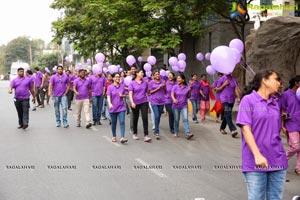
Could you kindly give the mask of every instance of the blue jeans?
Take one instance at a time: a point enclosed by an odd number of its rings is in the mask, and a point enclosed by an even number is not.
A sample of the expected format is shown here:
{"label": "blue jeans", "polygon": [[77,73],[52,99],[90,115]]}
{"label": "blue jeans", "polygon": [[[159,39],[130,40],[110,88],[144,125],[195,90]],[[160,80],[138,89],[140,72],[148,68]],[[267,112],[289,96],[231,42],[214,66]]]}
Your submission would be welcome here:
{"label": "blue jeans", "polygon": [[174,130],[177,135],[179,132],[179,125],[180,117],[180,113],[182,113],[183,122],[186,135],[187,134],[191,133],[190,132],[190,130],[188,120],[188,109],[186,108],[183,108],[179,109],[173,109],[174,115]]}
{"label": "blue jeans", "polygon": [[159,134],[159,129],[161,114],[163,110],[164,106],[165,105],[151,105],[154,115],[154,121],[155,127],[154,134]]}
{"label": "blue jeans", "polygon": [[123,112],[113,113],[111,113],[109,114],[111,118],[111,128],[113,137],[116,137],[116,132],[117,120],[119,117],[120,129],[121,138],[125,136],[125,111],[121,111]]}
{"label": "blue jeans", "polygon": [[92,99],[92,107],[93,121],[96,122],[97,122],[101,120],[101,113],[103,105],[103,102],[104,96],[102,95],[98,96],[93,96]]}
{"label": "blue jeans", "polygon": [[283,196],[284,186],[286,175],[286,170],[279,170],[281,171],[265,172],[243,172],[247,186],[248,194],[248,200],[281,200]]}
{"label": "blue jeans", "polygon": [[[106,112],[109,108],[108,107],[108,103],[107,98],[104,98],[103,102],[102,111],[101,113],[102,117],[106,117]],[[109,121],[110,120],[111,120],[109,112],[108,113],[107,117]]]}
{"label": "blue jeans", "polygon": [[197,114],[199,110],[200,101],[198,100],[190,100],[192,105],[192,111],[193,117],[193,121],[198,121],[197,116]]}
{"label": "blue jeans", "polygon": [[230,131],[234,131],[237,130],[235,126],[232,121],[232,109],[234,105],[233,103],[228,103],[224,102],[226,103],[222,103],[223,109],[223,113],[222,122],[220,128],[222,130],[224,130],[225,129],[227,124],[228,124]]}
{"label": "blue jeans", "polygon": [[70,124],[68,124],[67,115],[67,106],[68,108],[67,102],[67,98],[65,94],[64,96],[56,97],[52,97],[52,99],[54,103],[55,112],[56,120],[57,125],[59,126],[61,125],[60,112],[60,105],[62,110],[63,125],[66,126]]}

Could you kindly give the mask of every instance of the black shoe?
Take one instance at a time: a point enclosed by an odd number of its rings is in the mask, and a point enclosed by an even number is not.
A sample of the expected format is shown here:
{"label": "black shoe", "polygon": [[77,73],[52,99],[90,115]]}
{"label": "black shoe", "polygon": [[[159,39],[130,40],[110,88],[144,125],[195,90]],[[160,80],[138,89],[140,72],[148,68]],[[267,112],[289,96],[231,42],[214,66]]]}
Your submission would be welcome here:
{"label": "black shoe", "polygon": [[93,123],[93,127],[94,126],[98,125],[98,123],[94,121]]}
{"label": "black shoe", "polygon": [[32,111],[36,111],[36,110],[35,106],[32,110]]}
{"label": "black shoe", "polygon": [[86,125],[87,130],[88,129],[93,125],[90,123]]}
{"label": "black shoe", "polygon": [[97,125],[102,125],[101,121],[99,121],[98,120]]}
{"label": "black shoe", "polygon": [[24,129],[28,128],[28,124],[24,124],[22,128]]}
{"label": "black shoe", "polygon": [[23,128],[23,125],[20,125],[16,128],[20,129]]}
{"label": "black shoe", "polygon": [[72,108],[68,108],[69,111],[72,111]]}
{"label": "black shoe", "polygon": [[81,125],[79,124],[77,124],[76,127],[81,127]]}

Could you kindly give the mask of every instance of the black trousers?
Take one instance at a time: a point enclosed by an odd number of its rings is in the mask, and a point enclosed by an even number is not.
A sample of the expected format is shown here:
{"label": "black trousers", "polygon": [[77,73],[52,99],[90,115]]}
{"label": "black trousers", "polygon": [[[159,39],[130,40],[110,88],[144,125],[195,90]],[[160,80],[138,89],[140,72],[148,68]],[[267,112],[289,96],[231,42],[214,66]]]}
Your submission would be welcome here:
{"label": "black trousers", "polygon": [[43,89],[39,88],[35,88],[35,95],[38,105],[39,107],[39,105],[43,105],[43,103],[41,101],[41,90]]}
{"label": "black trousers", "polygon": [[14,101],[16,109],[18,114],[19,124],[21,126],[25,124],[27,124],[28,126],[29,120],[29,112],[30,104],[29,99],[21,99],[15,98]]}
{"label": "black trousers", "polygon": [[68,108],[69,110],[71,108],[71,104],[73,100],[74,96],[74,91],[70,90],[67,92],[67,96],[66,94],[67,98]]}
{"label": "black trousers", "polygon": [[147,102],[141,104],[137,105],[136,104],[136,108],[132,108],[133,120],[133,134],[137,134],[137,129],[138,123],[139,113],[141,110],[142,120],[143,120],[144,136],[147,136],[148,134],[148,113],[149,103]]}
{"label": "black trousers", "polygon": [[41,92],[40,98],[41,96],[41,105],[44,105],[45,97],[47,101],[47,105],[49,102],[50,97],[48,95],[48,89],[44,88],[42,90],[41,88],[40,94]]}

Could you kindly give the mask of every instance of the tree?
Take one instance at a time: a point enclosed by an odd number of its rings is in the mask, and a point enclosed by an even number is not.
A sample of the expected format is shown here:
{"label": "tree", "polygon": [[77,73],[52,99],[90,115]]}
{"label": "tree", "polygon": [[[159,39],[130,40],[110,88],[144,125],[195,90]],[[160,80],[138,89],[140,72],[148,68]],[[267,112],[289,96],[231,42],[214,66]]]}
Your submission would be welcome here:
{"label": "tree", "polygon": [[203,31],[203,21],[211,12],[211,8],[212,1],[202,0],[111,0],[80,0],[76,1],[60,0],[55,0],[51,6],[52,8],[64,11],[64,16],[53,23],[53,30],[55,34],[55,41],[60,44],[64,37],[71,41],[74,45],[75,49],[82,55],[90,57],[94,55],[97,51],[101,51],[111,56],[112,61],[120,59],[120,55],[123,58],[129,54],[138,55],[146,48],[157,47],[165,51],[182,45],[184,34],[190,34],[194,36],[199,36]]}
{"label": "tree", "polygon": [[47,67],[47,68],[51,70],[52,68],[58,64],[58,60],[60,59],[60,55],[57,53],[48,53],[50,54],[46,54],[40,57],[39,57],[38,61],[38,65],[42,70]]}

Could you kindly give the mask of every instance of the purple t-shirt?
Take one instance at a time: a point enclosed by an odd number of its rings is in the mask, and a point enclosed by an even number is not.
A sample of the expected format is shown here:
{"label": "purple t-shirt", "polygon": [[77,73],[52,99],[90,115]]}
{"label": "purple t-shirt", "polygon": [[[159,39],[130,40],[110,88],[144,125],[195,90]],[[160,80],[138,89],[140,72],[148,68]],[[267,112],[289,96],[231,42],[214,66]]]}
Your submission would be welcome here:
{"label": "purple t-shirt", "polygon": [[42,83],[43,75],[40,71],[37,71],[37,72],[35,76],[35,83],[37,88],[39,88],[40,87]]}
{"label": "purple t-shirt", "polygon": [[93,75],[89,77],[89,79],[91,87],[92,92],[92,96],[99,96],[103,95],[103,91],[107,80],[104,75],[98,76],[100,75]]}
{"label": "purple t-shirt", "polygon": [[59,97],[63,96],[66,91],[68,84],[69,84],[69,80],[68,76],[64,74],[60,76],[59,74],[56,74],[51,77],[50,82],[53,86],[53,97]]}
{"label": "purple t-shirt", "polygon": [[[218,82],[220,78],[218,78],[218,79],[214,81],[213,85],[213,89],[217,88],[218,86]],[[215,92],[215,94],[216,100],[220,100],[220,93],[219,92]]]}
{"label": "purple t-shirt", "polygon": [[112,84],[108,87],[107,92],[107,96],[110,96],[111,102],[113,106],[114,107],[109,109],[109,113],[116,113],[124,111],[126,111],[126,107],[125,104],[124,99],[119,96],[120,92],[122,94],[124,94],[125,90],[124,91],[124,86],[125,85],[121,84],[118,86],[114,86],[116,85]]}
{"label": "purple t-shirt", "polygon": [[165,81],[161,79],[159,80],[161,81],[157,82],[154,80],[150,81],[148,84],[149,100],[152,106],[153,105],[164,105],[165,103],[165,93],[164,86],[159,89],[159,90],[152,94],[150,94],[150,91],[154,90],[159,87],[159,86],[164,84]]}
{"label": "purple t-shirt", "polygon": [[192,87],[191,91],[191,95],[190,99],[193,100],[198,100],[199,102],[200,98],[200,91],[199,93],[200,89],[200,82],[198,81],[194,81],[190,84]]}
{"label": "purple t-shirt", "polygon": [[76,89],[76,90],[79,94],[80,95],[76,95],[76,100],[82,100],[89,99],[89,90],[91,87],[90,88],[90,83],[88,78],[84,78],[83,80],[80,78],[76,78],[78,79],[75,79],[73,84]]}
{"label": "purple t-shirt", "polygon": [[201,101],[209,101],[209,90],[210,90],[209,86],[206,86],[200,83],[200,91],[201,89],[203,93],[205,97],[205,98],[202,96],[200,96]]}
{"label": "purple t-shirt", "polygon": [[70,90],[73,90],[73,86],[74,80],[78,77],[73,74],[68,75],[70,76],[67,75],[69,80],[70,88]]}
{"label": "purple t-shirt", "polygon": [[15,92],[15,98],[22,99],[29,99],[30,95],[30,88],[31,90],[34,86],[34,82],[32,80],[34,79],[25,76],[22,78],[18,77],[12,80],[10,84],[11,87],[14,88]]}
{"label": "purple t-shirt", "polygon": [[130,85],[129,83],[128,91],[132,91],[133,93],[133,100],[136,105],[138,105],[144,103],[148,101],[147,98],[147,83],[145,79],[142,80],[141,83],[138,83],[135,78],[135,80],[131,81]]}
{"label": "purple t-shirt", "polygon": [[282,109],[284,109],[286,113],[289,113],[290,115],[290,119],[289,119],[284,122],[285,124],[285,128],[286,128],[288,132],[300,132],[300,102],[297,98],[296,95],[295,91],[294,93],[291,89],[289,89],[283,93],[281,100]]}
{"label": "purple t-shirt", "polygon": [[280,135],[281,127],[281,116],[279,107],[278,102],[271,97],[268,102],[264,99],[254,90],[251,94],[244,96],[240,104],[236,122],[240,126],[245,125],[251,127],[252,132],[258,148],[263,156],[267,159],[269,168],[267,169],[258,169],[255,164],[255,158],[245,140],[244,136],[242,134],[242,172],[258,172],[275,171],[289,168],[288,167],[288,164],[285,151],[282,143]]}
{"label": "purple t-shirt", "polygon": [[172,107],[174,109],[188,108],[187,107],[188,98],[188,94],[189,86],[187,85],[183,85],[181,88],[177,83],[172,89],[172,93],[174,93],[175,100],[176,98],[178,102],[175,105],[173,102]]}
{"label": "purple t-shirt", "polygon": [[172,89],[175,84],[178,84],[174,81],[172,84],[169,80],[166,82],[166,91],[165,100],[165,104],[172,104],[172,100],[171,95]]}
{"label": "purple t-shirt", "polygon": [[225,75],[219,79],[217,84],[218,86],[219,87],[223,85],[227,80],[229,81],[229,85],[224,88],[220,93],[220,99],[222,103],[234,103],[235,101],[236,96],[235,93],[235,88],[237,87],[237,83],[236,79],[232,77],[230,78],[229,78]]}

